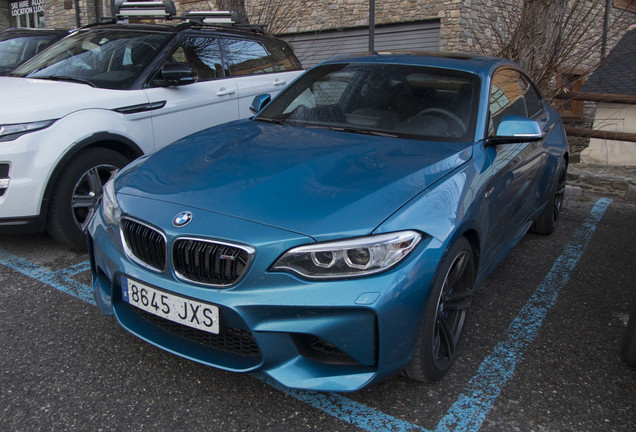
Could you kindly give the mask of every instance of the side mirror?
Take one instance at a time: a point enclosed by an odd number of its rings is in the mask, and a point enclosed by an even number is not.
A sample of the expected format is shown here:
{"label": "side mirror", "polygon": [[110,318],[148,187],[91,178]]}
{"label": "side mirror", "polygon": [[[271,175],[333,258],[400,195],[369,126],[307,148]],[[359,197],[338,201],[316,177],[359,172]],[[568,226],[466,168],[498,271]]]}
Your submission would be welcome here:
{"label": "side mirror", "polygon": [[271,100],[271,95],[267,94],[261,94],[263,95],[259,95],[255,96],[250,107],[250,110],[255,114],[256,114],[262,110]]}
{"label": "side mirror", "polygon": [[509,115],[502,120],[497,129],[495,136],[492,136],[487,139],[487,143],[492,144],[497,144],[516,143],[537,141],[543,139],[543,133],[537,121],[525,117],[519,116]]}
{"label": "side mirror", "polygon": [[161,77],[158,82],[166,86],[178,86],[192,84],[197,82],[197,75],[190,65],[183,63],[166,63],[162,68],[160,73]]}

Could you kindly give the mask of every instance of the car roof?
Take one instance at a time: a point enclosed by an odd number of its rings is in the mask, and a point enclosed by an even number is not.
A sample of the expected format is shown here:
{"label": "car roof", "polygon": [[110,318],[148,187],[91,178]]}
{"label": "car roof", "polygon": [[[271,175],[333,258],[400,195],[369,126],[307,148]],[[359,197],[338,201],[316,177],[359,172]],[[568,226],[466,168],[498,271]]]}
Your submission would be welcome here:
{"label": "car roof", "polygon": [[337,56],[325,61],[321,64],[344,63],[366,63],[389,64],[398,64],[444,68],[458,70],[476,74],[488,71],[504,65],[519,67],[516,63],[506,59],[470,53],[460,53],[433,51],[382,51],[378,52],[370,52]]}
{"label": "car roof", "polygon": [[28,36],[49,35],[58,35],[62,36],[68,34],[68,30],[54,29],[27,28],[16,27],[18,28],[12,28],[6,29],[0,33],[0,39],[8,39],[12,38]]}
{"label": "car roof", "polygon": [[84,26],[79,30],[85,30],[100,29],[117,31],[124,30],[154,31],[159,32],[179,33],[184,31],[191,30],[218,34],[223,33],[223,34],[253,38],[270,39],[280,41],[280,40],[254,28],[245,26],[231,26],[216,24],[203,24],[195,22],[182,22],[175,20],[173,24],[139,23],[124,23],[113,20],[102,23],[95,23]]}

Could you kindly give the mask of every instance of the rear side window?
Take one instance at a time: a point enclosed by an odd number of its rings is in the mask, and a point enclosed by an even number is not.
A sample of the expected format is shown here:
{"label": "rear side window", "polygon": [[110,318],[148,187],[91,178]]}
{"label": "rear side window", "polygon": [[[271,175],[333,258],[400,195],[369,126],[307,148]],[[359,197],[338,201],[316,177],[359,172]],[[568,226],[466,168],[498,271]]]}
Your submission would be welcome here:
{"label": "rear side window", "polygon": [[300,70],[300,65],[293,55],[288,47],[273,41],[259,41],[243,39],[225,38],[225,57],[224,55],[231,76],[238,76],[278,72],[294,70]]}
{"label": "rear side window", "polygon": [[203,82],[213,80],[224,76],[223,64],[221,55],[221,51],[218,39],[213,37],[195,37],[189,36],[184,39],[170,55],[169,61],[175,63],[187,63],[197,74],[199,82]]}
{"label": "rear side window", "polygon": [[225,39],[226,49],[226,59],[231,75],[236,76],[274,72],[274,65],[269,53],[262,44],[252,40],[236,39]]}
{"label": "rear side window", "polygon": [[265,46],[271,55],[273,62],[273,67],[275,71],[288,71],[301,69],[301,66],[292,53],[290,48],[284,45],[271,41],[265,41]]}

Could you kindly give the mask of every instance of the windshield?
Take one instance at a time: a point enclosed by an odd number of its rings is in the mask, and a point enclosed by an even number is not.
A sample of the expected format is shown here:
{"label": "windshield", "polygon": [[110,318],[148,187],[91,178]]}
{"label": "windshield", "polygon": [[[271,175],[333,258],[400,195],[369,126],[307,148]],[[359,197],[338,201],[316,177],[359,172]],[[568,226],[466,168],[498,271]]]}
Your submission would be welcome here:
{"label": "windshield", "polygon": [[451,141],[471,140],[474,131],[479,83],[477,76],[468,73],[417,66],[386,64],[330,64],[312,69],[296,81],[261,111],[255,120],[290,124],[295,126],[327,128],[346,132],[374,134],[406,138]]}
{"label": "windshield", "polygon": [[15,37],[4,40],[0,40],[0,71],[10,71],[23,62],[42,50],[54,40],[60,37],[56,35],[40,35],[34,36]]}
{"label": "windshield", "polygon": [[90,29],[75,33],[54,45],[48,50],[26,62],[12,73],[12,75],[33,78],[64,80],[84,82],[96,87],[114,89],[125,89],[143,67],[148,64],[155,55],[171,37],[172,33],[103,29]]}

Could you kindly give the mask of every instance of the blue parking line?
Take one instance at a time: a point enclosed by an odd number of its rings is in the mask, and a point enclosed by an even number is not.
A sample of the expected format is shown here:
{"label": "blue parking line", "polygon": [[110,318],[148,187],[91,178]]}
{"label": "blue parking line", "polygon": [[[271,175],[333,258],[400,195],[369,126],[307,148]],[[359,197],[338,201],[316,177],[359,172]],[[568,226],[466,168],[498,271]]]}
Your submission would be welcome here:
{"label": "blue parking line", "polygon": [[[527,348],[535,339],[549,311],[554,305],[560,292],[568,283],[569,277],[581,258],[596,228],[613,200],[603,198],[598,200],[583,223],[575,232],[572,238],[549,272],[509,327],[503,339],[483,361],[477,372],[433,432],[460,431],[478,431],[508,380],[513,376],[518,363],[522,358]],[[396,431],[411,431],[430,432],[419,426],[396,418],[354,401],[340,394],[303,391],[286,388],[263,374],[253,374],[259,379],[272,387],[332,416],[369,432]],[[0,264],[12,269],[89,303],[94,304],[91,287],[75,281],[72,276],[88,269],[88,261],[56,272],[35,265],[24,259],[0,250]]]}
{"label": "blue parking line", "polygon": [[583,223],[576,231],[562,254],[558,257],[550,271],[507,330],[504,340],[498,343],[491,354],[487,356],[480,366],[476,374],[469,382],[465,389],[436,428],[435,432],[456,431],[478,431],[499,395],[504,386],[513,375],[517,364],[522,358],[529,344],[535,340],[548,312],[554,305],[561,290],[567,285],[570,275],[582,256],[597,226],[612,200],[601,198],[595,205]]}
{"label": "blue parking line", "polygon": [[34,264],[20,257],[14,255],[0,249],[0,264],[12,269],[29,277],[51,286],[56,289],[93,305],[95,305],[91,287],[74,280],[70,277],[89,268],[88,262],[84,262],[66,269],[55,271],[49,270]]}
{"label": "blue parking line", "polygon": [[290,389],[280,384],[262,373],[258,373],[253,375],[272,387],[293,397],[338,419],[342,420],[367,431],[380,431],[403,432],[409,431],[428,432],[426,429],[403,420],[398,419],[362,404],[354,401],[338,393],[323,393]]}

